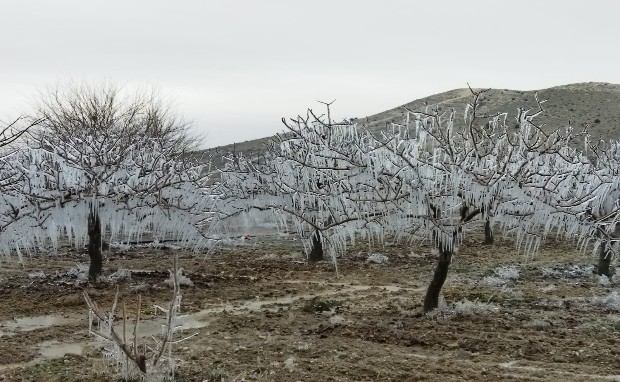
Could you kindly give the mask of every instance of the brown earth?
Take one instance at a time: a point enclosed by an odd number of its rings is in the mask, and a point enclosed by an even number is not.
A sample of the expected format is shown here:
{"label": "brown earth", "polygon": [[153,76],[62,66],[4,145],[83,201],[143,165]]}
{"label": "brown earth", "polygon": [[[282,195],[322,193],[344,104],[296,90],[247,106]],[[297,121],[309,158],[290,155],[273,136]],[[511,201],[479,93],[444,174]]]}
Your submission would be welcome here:
{"label": "brown earth", "polygon": [[[620,381],[620,351],[617,346],[620,329],[620,304],[595,305],[593,297],[610,295],[619,286],[601,283],[591,272],[592,256],[575,251],[569,244],[549,242],[534,259],[518,254],[509,240],[486,246],[477,238],[464,242],[454,262],[443,293],[448,304],[468,299],[490,309],[470,315],[446,308],[439,314],[421,315],[421,301],[436,260],[432,247],[392,243],[373,249],[357,244],[338,260],[338,275],[331,261],[309,264],[301,256],[301,244],[290,235],[265,235],[221,247],[215,255],[204,258],[201,254],[179,253],[179,262],[194,285],[183,288],[183,313],[189,314],[187,333],[195,336],[176,345],[174,354],[179,361],[177,380],[184,381]],[[101,342],[88,335],[87,311],[81,295],[84,290],[103,307],[110,307],[117,286],[107,282],[89,284],[66,272],[88,258],[85,254],[61,249],[56,255],[32,255],[21,264],[13,260],[0,263],[0,292],[4,298],[0,316],[0,381],[119,381],[119,376],[100,352]],[[153,304],[165,305],[171,293],[163,282],[168,276],[173,250],[136,249],[108,254],[105,270],[108,275],[119,268],[133,269],[131,279],[118,282],[121,298],[133,312],[138,291],[142,294],[146,328],[152,319]],[[498,267],[510,265],[519,270],[519,277],[497,287],[490,278]],[[386,254],[390,260],[384,264],[367,263],[368,252]]]}

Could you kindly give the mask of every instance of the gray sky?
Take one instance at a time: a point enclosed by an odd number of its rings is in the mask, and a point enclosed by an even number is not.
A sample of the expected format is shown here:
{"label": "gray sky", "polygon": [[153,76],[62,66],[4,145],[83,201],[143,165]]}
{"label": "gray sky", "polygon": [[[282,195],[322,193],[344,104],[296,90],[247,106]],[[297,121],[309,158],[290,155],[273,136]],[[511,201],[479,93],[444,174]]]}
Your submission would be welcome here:
{"label": "gray sky", "polygon": [[596,81],[620,83],[620,21],[620,0],[516,0],[350,1],[238,0],[168,1],[4,0],[0,28],[0,120],[7,121],[26,109],[36,93],[61,81],[111,81],[132,86],[156,86],[175,100],[179,110],[193,123],[196,132],[205,136],[205,147],[267,136],[282,130],[281,117],[304,113],[307,107],[322,108],[316,101],[338,99],[333,108],[336,117],[361,117],[389,109],[421,97],[466,86],[529,90],[576,82]]}

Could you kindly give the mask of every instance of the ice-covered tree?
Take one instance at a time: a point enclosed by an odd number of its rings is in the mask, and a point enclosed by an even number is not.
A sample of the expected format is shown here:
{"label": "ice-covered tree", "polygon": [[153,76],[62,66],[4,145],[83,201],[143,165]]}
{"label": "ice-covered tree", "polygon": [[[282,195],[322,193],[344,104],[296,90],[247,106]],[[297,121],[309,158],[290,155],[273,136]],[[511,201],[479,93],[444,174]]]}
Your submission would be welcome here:
{"label": "ice-covered tree", "polygon": [[[438,110],[410,111],[402,124],[395,124],[377,136],[350,124],[333,124],[330,118],[318,117],[310,111],[307,117],[285,122],[289,132],[280,143],[271,163],[267,194],[286,195],[291,199],[276,200],[278,210],[289,212],[299,222],[298,227],[309,225],[318,232],[330,253],[342,252],[358,235],[371,240],[382,240],[387,234],[412,240],[431,240],[439,251],[438,263],[424,302],[425,311],[435,308],[455,249],[462,241],[465,226],[479,216],[505,232],[514,234],[518,246],[526,252],[535,252],[543,238],[553,230],[569,237],[585,238],[591,232],[582,223],[582,216],[597,187],[579,175],[587,161],[577,151],[569,148],[568,144],[581,137],[569,128],[547,133],[534,123],[535,117],[543,111],[543,102],[538,102],[539,110],[520,110],[518,117],[520,128],[516,130],[506,127],[506,114],[488,116],[478,115],[478,92],[473,92],[473,101],[467,107],[463,123],[458,124],[455,112],[442,114]],[[251,187],[261,187],[260,181]]]}
{"label": "ice-covered tree", "polygon": [[357,207],[343,199],[339,205],[325,205],[325,201],[335,191],[339,182],[342,186],[351,175],[350,170],[358,166],[354,153],[355,147],[349,147],[346,138],[329,146],[325,145],[330,129],[341,129],[344,135],[353,125],[343,123],[322,122],[310,109],[307,114],[290,120],[283,120],[287,130],[276,138],[267,154],[259,161],[239,155],[228,156],[228,164],[222,173],[222,188],[225,194],[237,198],[237,212],[267,210],[275,212],[280,222],[291,220],[299,234],[304,238],[309,260],[314,261],[323,259],[323,230],[347,223],[340,218],[350,221],[352,212],[347,209]]}
{"label": "ice-covered tree", "polygon": [[[19,207],[24,200],[19,193],[23,179],[21,172],[17,170],[13,159],[19,146],[16,142],[33,127],[42,121],[35,118],[27,123],[27,118],[20,117],[5,125],[0,130],[0,232],[6,231],[10,225],[14,223],[19,212]],[[0,250],[9,248],[7,244],[0,241]]]}
{"label": "ice-covered tree", "polygon": [[598,252],[597,274],[602,275],[612,276],[611,261],[613,256],[617,256],[617,249],[615,245],[620,239],[620,141],[600,141],[593,144],[587,141],[586,152],[590,165],[582,173],[582,177],[590,184],[597,185],[597,197],[593,198],[585,215],[586,221],[594,232],[595,248]]}
{"label": "ice-covered tree", "polygon": [[49,240],[55,247],[61,238],[68,238],[78,247],[87,243],[90,260],[89,276],[95,279],[102,269],[101,249],[104,235],[110,240],[127,241],[136,240],[146,233],[156,239],[174,239],[185,245],[196,248],[207,246],[210,242],[206,235],[210,220],[214,217],[214,202],[207,187],[204,165],[191,159],[188,153],[191,143],[187,128],[154,93],[124,94],[121,89],[110,85],[95,86],[82,85],[55,90],[42,98],[33,116],[44,121],[29,135],[27,147],[13,155],[11,162],[22,180],[14,194],[16,214],[13,229],[0,233],[7,248],[34,248]]}

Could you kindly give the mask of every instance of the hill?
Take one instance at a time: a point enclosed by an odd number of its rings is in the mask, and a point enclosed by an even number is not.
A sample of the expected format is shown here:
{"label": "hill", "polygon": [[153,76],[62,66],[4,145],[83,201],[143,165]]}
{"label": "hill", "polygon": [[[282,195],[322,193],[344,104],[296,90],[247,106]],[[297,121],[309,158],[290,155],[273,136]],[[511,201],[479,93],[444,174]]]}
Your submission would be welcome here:
{"label": "hill", "polygon": [[[508,119],[516,122],[517,108],[531,108],[536,109],[535,95],[538,91],[539,99],[548,101],[544,104],[545,112],[537,121],[544,124],[550,130],[566,125],[570,122],[574,128],[580,128],[585,125],[589,125],[589,130],[594,139],[620,139],[620,85],[596,82],[587,82],[558,86],[546,89],[526,91],[503,89],[490,89],[482,95],[479,112],[487,114],[493,114],[499,112],[508,112]],[[423,111],[426,106],[437,106],[442,110],[453,109],[462,114],[466,105],[471,99],[471,92],[467,87],[441,93],[422,98],[383,112],[357,119],[357,123],[373,131],[379,131],[394,122],[402,122],[406,110]],[[272,137],[257,139],[208,149],[204,153],[211,157],[214,168],[222,166],[222,155],[233,151],[247,155],[254,155],[265,149]]]}

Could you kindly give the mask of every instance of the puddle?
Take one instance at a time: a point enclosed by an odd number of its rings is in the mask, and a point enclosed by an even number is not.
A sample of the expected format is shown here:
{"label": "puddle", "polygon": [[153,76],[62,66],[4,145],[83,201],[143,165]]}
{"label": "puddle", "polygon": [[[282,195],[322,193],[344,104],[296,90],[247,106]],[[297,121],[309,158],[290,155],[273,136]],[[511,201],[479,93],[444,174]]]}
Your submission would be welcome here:
{"label": "puddle", "polygon": [[[304,294],[284,296],[272,299],[244,301],[238,304],[229,303],[219,304],[189,315],[179,317],[180,329],[195,329],[207,326],[208,322],[205,316],[224,312],[233,313],[239,313],[264,310],[277,311],[282,305],[290,305],[300,300],[309,300],[317,297],[340,296],[349,299],[366,297],[373,293],[408,291],[420,291],[424,288],[409,288],[392,285],[356,285],[298,280],[288,280],[282,282],[289,284],[315,284],[321,286],[336,287],[333,289]],[[57,326],[75,326],[86,325],[84,315],[75,315],[46,315],[17,318],[0,323],[0,337],[14,335],[19,332],[25,332]],[[141,328],[149,335],[161,333],[161,323],[159,319],[141,321]],[[358,292],[372,292],[370,293],[351,295]]]}
{"label": "puddle", "polygon": [[45,315],[41,316],[37,316],[17,318],[0,323],[0,336],[13,335],[17,332],[24,332],[47,328],[54,326],[76,325],[83,321],[83,316],[55,315]]}
{"label": "puddle", "polygon": [[[182,315],[177,317],[177,332],[176,336],[183,337],[183,332],[195,329],[199,329],[208,326],[213,320],[210,319],[197,317],[194,313],[190,315]],[[165,321],[164,317],[160,315],[159,317],[141,320],[138,329],[139,337],[142,338],[161,335]],[[129,340],[133,339],[133,322],[131,319],[127,321],[127,337]],[[122,321],[119,321],[114,324],[115,331],[120,334],[122,331]],[[97,327],[92,327],[95,332]],[[91,338],[97,338],[94,334]]]}
{"label": "puddle", "polygon": [[64,343],[57,341],[46,341],[39,344],[39,360],[48,360],[52,359],[61,358],[66,354],[81,355],[84,353],[84,345],[79,343]]}
{"label": "puddle", "polygon": [[[191,315],[192,316],[198,318],[212,314],[222,313],[225,312],[235,314],[239,314],[250,311],[256,311],[265,310],[274,312],[279,310],[282,305],[290,305],[301,300],[309,300],[319,297],[325,297],[339,295],[343,298],[347,299],[367,297],[373,293],[366,293],[359,295],[348,295],[351,293],[368,291],[385,292],[398,292],[403,290],[416,291],[421,291],[425,288],[407,288],[391,285],[350,285],[333,283],[308,282],[320,285],[338,286],[340,289],[333,290],[321,291],[313,293],[285,296],[273,299],[263,300],[256,300],[246,301],[239,305],[234,305],[230,303],[224,304],[205,309]],[[296,284],[304,282],[302,281],[284,281],[284,283]]]}
{"label": "puddle", "polygon": [[67,354],[79,355],[80,356],[84,354],[85,347],[85,343],[65,343],[53,340],[51,341],[45,341],[36,345],[38,352],[38,356],[29,361],[9,364],[0,365],[0,371],[33,366],[43,362],[55,359],[62,358]]}
{"label": "puddle", "polygon": [[[242,314],[247,312],[264,310],[277,311],[284,305],[290,305],[301,300],[308,300],[318,297],[337,296],[348,299],[363,298],[376,293],[397,292],[405,290],[412,291],[420,291],[425,288],[407,288],[391,285],[356,285],[295,280],[282,281],[291,284],[306,283],[332,287],[332,289],[304,294],[284,296],[272,299],[243,301],[237,304],[227,303],[215,305],[199,312],[178,317],[177,328],[183,331],[202,328],[207,326],[216,318],[211,316],[218,313]],[[7,335],[14,335],[18,333],[57,326],[73,325],[85,331],[87,327],[85,315],[43,315],[39,316],[18,318],[0,323],[0,336]],[[86,342],[65,343],[58,341],[44,341],[34,346],[38,354],[32,361],[20,363],[0,365],[0,371],[14,368],[31,366],[47,360],[61,358],[67,354],[83,355],[86,345],[95,342],[97,337],[92,337]],[[155,318],[141,321],[138,330],[140,337],[156,336],[162,332],[162,325],[165,321],[163,315]],[[115,327],[118,333],[122,332],[122,322],[116,322]],[[133,331],[133,322],[128,322],[128,332]],[[179,332],[179,337],[183,336]]]}

